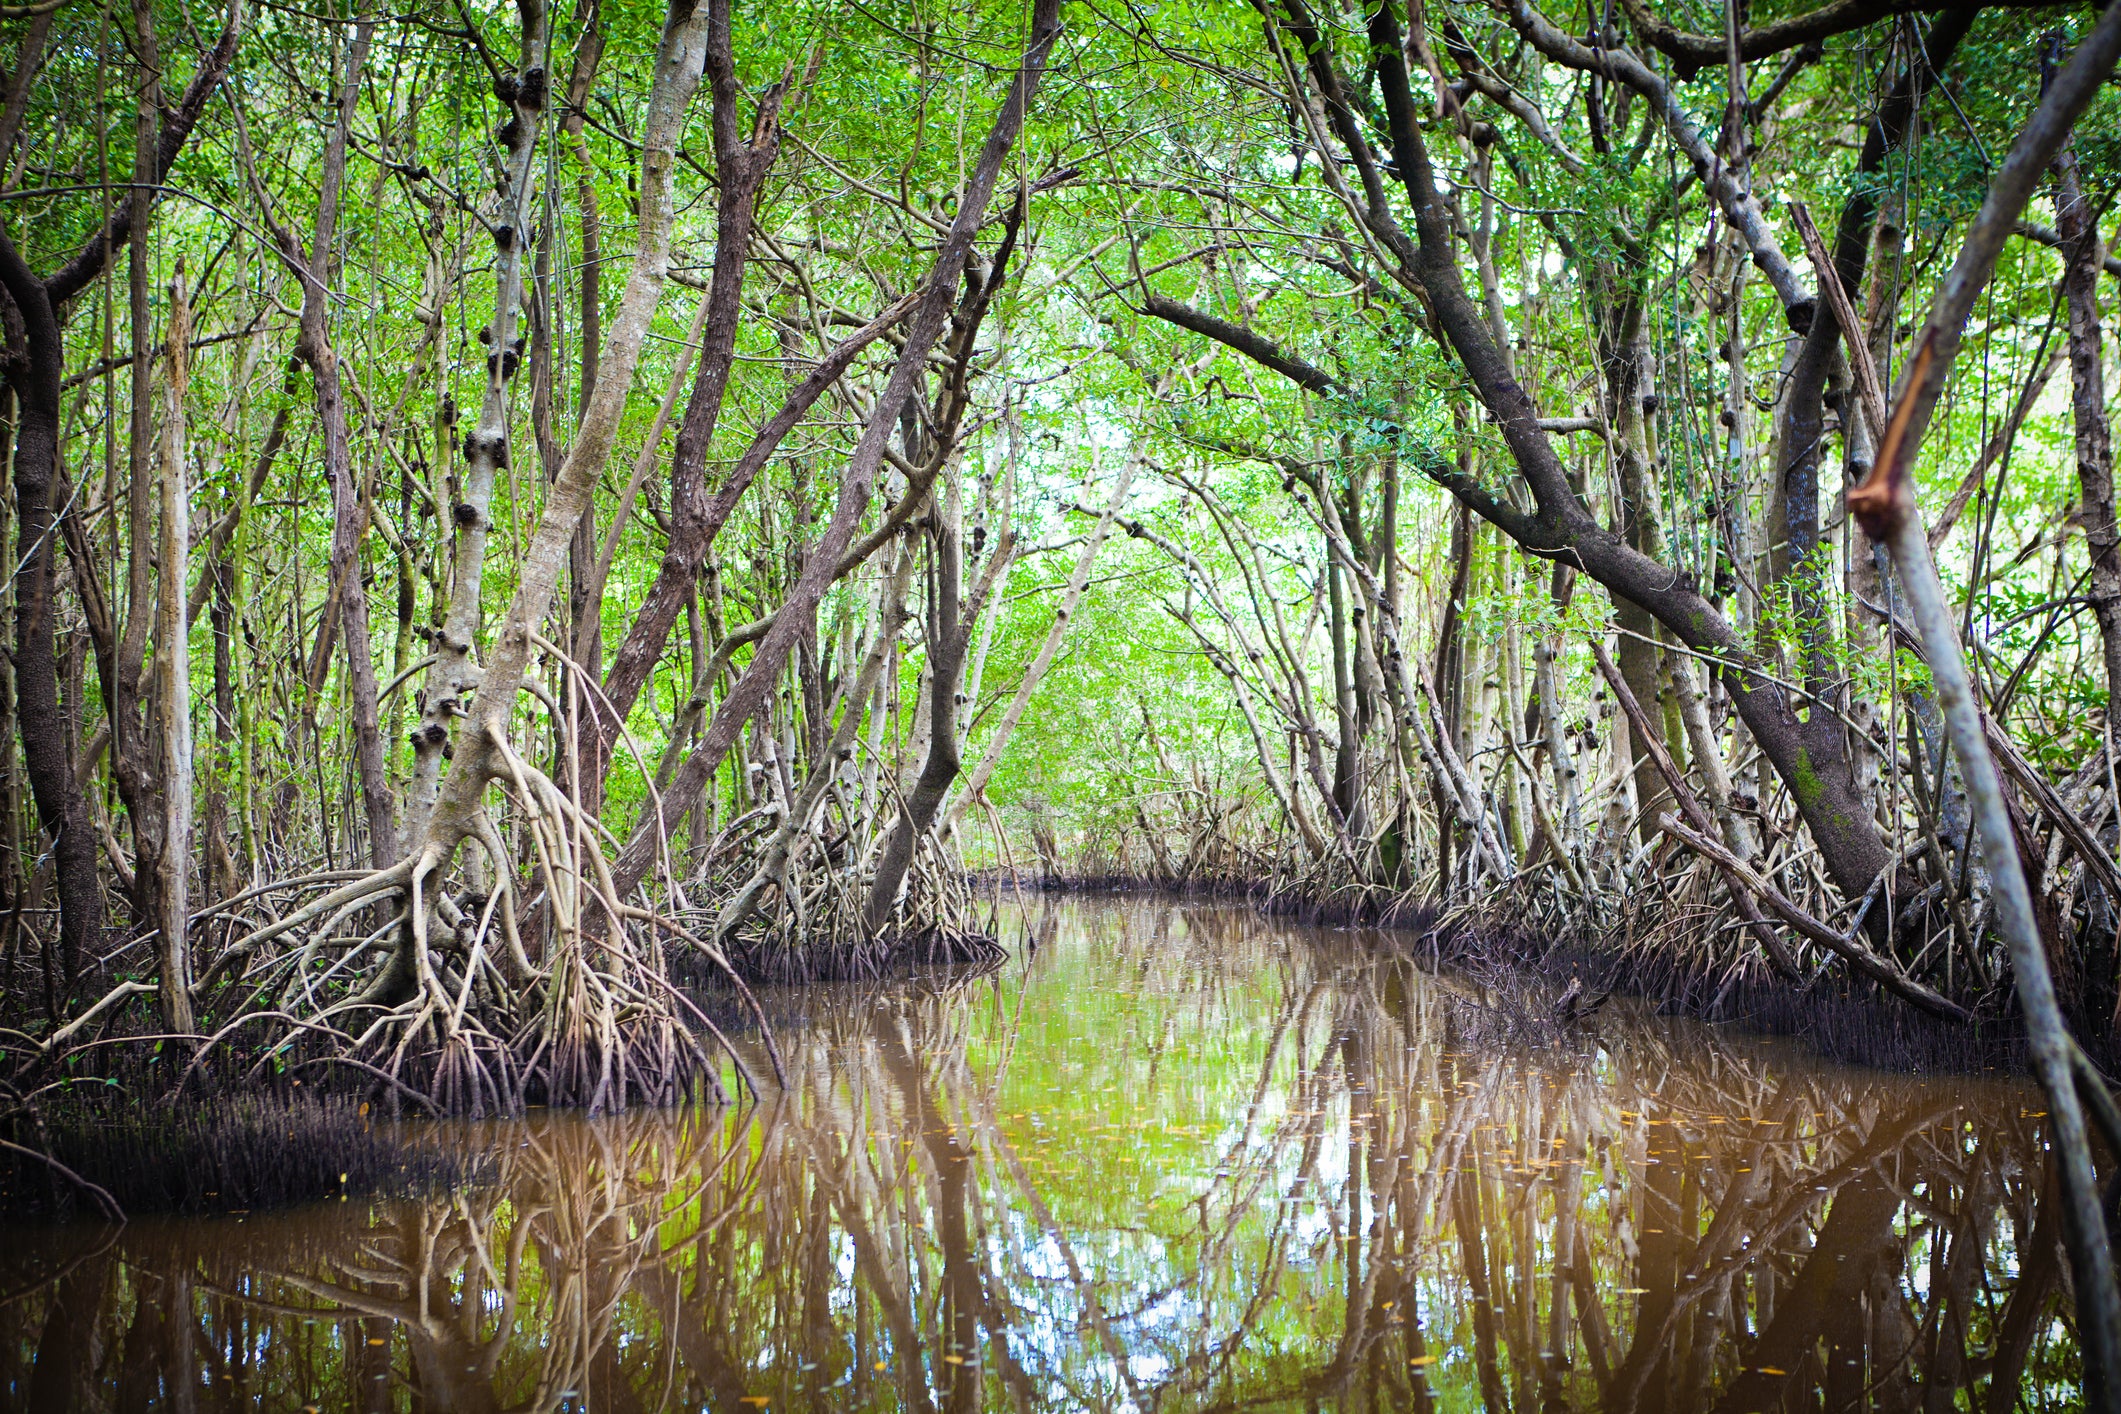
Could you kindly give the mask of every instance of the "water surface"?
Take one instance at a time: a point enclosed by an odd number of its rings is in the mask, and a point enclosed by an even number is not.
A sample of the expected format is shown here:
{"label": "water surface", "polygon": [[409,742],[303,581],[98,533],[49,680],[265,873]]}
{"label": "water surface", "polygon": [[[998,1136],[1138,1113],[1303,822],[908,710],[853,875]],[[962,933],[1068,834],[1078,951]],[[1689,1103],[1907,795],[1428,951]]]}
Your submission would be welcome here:
{"label": "water surface", "polygon": [[791,1086],[763,1105],[590,1120],[566,1114],[452,1129],[451,1140],[491,1156],[490,1183],[433,1199],[335,1203],[279,1214],[7,1231],[0,1246],[0,1406],[84,1410],[1252,1410],[2065,1409],[2076,1405],[2078,1374],[2038,1092],[2018,1081],[1912,1079],[1827,1066],[1802,1053],[1614,1007],[1573,1032],[1463,979],[1434,978],[1397,954],[1404,938],[1295,928],[1221,906],[1036,900],[1003,917],[1013,941],[1037,941],[996,975],[774,997]]}

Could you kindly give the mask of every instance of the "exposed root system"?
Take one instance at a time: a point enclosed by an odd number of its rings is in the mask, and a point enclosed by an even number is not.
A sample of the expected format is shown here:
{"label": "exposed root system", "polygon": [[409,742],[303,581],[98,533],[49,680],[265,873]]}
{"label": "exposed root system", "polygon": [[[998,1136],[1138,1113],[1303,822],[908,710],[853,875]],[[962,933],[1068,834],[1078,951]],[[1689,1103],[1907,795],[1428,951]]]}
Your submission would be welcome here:
{"label": "exposed root system", "polygon": [[771,936],[759,937],[730,954],[731,965],[750,980],[780,984],[873,980],[911,969],[967,970],[984,971],[1000,965],[1008,956],[1006,949],[989,933],[933,925],[910,934],[850,939],[838,943],[794,948]]}

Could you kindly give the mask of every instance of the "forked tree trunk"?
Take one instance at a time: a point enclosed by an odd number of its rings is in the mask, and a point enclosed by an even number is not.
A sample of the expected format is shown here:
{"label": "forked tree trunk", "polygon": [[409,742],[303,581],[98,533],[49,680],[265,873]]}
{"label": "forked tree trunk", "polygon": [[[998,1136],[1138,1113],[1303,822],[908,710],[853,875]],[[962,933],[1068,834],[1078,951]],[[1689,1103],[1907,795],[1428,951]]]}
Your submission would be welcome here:
{"label": "forked tree trunk", "polygon": [[[729,0],[711,0],[696,8],[677,0],[666,20],[642,132],[636,253],[601,363],[597,384],[585,407],[576,439],[553,482],[519,569],[516,592],[496,632],[488,662],[477,680],[477,695],[457,739],[451,768],[420,838],[414,865],[416,871],[444,868],[459,845],[478,831],[484,791],[503,764],[496,741],[506,739],[533,650],[533,639],[550,608],[577,527],[615,443],[636,366],[667,274],[674,210],[671,186],[675,155],[711,32],[727,33]],[[513,103],[520,117],[526,114],[520,87]],[[496,419],[506,412],[503,398],[495,397]],[[537,53],[526,38],[526,54]],[[488,387],[499,393],[498,377]]]}

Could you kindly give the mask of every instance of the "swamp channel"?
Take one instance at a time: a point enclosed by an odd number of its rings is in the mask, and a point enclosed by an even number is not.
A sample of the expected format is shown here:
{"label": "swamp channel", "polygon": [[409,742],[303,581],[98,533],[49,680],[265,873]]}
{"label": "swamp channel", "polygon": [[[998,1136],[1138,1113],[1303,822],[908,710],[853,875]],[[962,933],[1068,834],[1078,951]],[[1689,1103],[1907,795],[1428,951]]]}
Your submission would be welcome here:
{"label": "swamp channel", "polygon": [[2080,1374],[2040,1091],[2013,1077],[1912,1077],[1837,1067],[1792,1044],[1660,1017],[1618,999],[1586,1022],[1556,1028],[1523,999],[1417,965],[1409,935],[1304,928],[1221,903],[1036,897],[1002,905],[1011,961],[986,975],[806,989],[769,997],[790,1084],[758,1104],[474,1124],[405,1123],[462,1150],[477,1180],[427,1197],[340,1200],[283,1212],[16,1227],[0,1241],[0,1400],[7,1408],[258,1410],[1033,1410],[2066,1409],[2077,1405]]}

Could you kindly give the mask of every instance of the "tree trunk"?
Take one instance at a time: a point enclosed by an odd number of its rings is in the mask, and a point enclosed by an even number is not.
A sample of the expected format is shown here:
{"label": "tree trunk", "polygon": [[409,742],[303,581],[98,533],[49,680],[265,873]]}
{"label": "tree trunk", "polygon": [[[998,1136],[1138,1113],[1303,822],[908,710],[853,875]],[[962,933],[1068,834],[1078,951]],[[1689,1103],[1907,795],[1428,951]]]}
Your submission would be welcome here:
{"label": "tree trunk", "polygon": [[2063,286],[2068,312],[2068,347],[2072,378],[2072,409],[2077,470],[2084,502],[2080,515],[2089,550],[2093,607],[2101,636],[2108,700],[2106,719],[2109,752],[2121,752],[2121,529],[2117,529],[2112,443],[2103,378],[2103,349],[2097,286],[2103,256],[2094,211],[2081,186],[2073,145],[2065,145],[2055,162],[2055,204],[2065,266]]}
{"label": "tree trunk", "polygon": [[[674,209],[670,183],[677,145],[699,77],[699,54],[716,46],[727,53],[728,0],[712,0],[683,13],[675,7],[666,20],[641,139],[642,154],[635,256],[611,331],[597,387],[585,409],[575,442],[548,491],[545,506],[522,559],[515,594],[497,630],[467,719],[458,734],[452,764],[421,835],[414,870],[442,868],[460,844],[479,829],[484,791],[503,765],[497,741],[505,740],[530,661],[534,636],[550,609],[572,539],[617,437],[634,371],[667,273]],[[494,421],[504,426],[505,400],[496,374],[488,385]],[[513,101],[519,118],[534,117],[520,95]],[[536,54],[536,36],[525,35],[526,54]],[[476,623],[475,598],[466,622]]]}
{"label": "tree trunk", "polygon": [[[1569,745],[1561,708],[1559,652],[1549,634],[1541,632],[1535,645],[1535,669],[1534,680],[1548,758],[1562,808],[1561,825],[1570,850],[1580,849],[1582,838],[1581,786],[1575,756]],[[1565,565],[1556,565],[1551,575],[1549,597],[1558,613],[1565,613],[1573,593],[1574,573]]]}
{"label": "tree trunk", "polygon": [[[483,569],[491,528],[491,504],[495,482],[510,456],[507,387],[522,352],[515,332],[522,299],[524,235],[532,217],[532,173],[544,111],[542,92],[536,103],[524,103],[519,75],[509,79],[505,101],[513,144],[504,149],[500,178],[500,221],[492,227],[495,289],[492,320],[480,333],[489,352],[478,421],[463,440],[463,469],[458,501],[449,509],[455,533],[451,597],[433,641],[435,662],[428,674],[421,722],[413,731],[414,765],[407,806],[405,836],[408,846],[427,838],[442,787],[442,767],[455,724],[470,712],[482,675],[471,654],[482,623]],[[526,71],[543,56],[545,34],[541,23],[523,33],[520,50]],[[524,11],[543,20],[544,10]]]}
{"label": "tree trunk", "polygon": [[28,269],[4,232],[0,232],[0,278],[22,317],[25,341],[10,377],[18,411],[14,455],[14,485],[18,523],[14,671],[25,768],[40,823],[52,842],[59,901],[59,963],[69,990],[85,956],[98,944],[105,919],[95,837],[68,743],[66,712],[79,704],[61,705],[54,639],[57,528],[53,493],[57,478],[63,350],[60,329],[44,286]]}
{"label": "tree trunk", "polygon": [[[135,185],[128,193],[135,239],[128,245],[128,318],[131,348],[125,535],[127,553],[124,615],[115,658],[115,679],[104,683],[112,728],[110,751],[112,774],[134,830],[135,868],[131,907],[134,928],[144,931],[155,926],[154,884],[163,847],[153,748],[153,724],[144,718],[151,692],[143,677],[146,650],[155,610],[153,518],[155,502],[152,354],[149,254],[146,243],[154,193]],[[151,77],[140,92],[135,122],[135,171],[151,166],[160,96],[159,77]],[[160,61],[152,10],[147,0],[133,0],[134,43],[151,75],[158,75]]]}
{"label": "tree trunk", "polygon": [[159,1002],[165,1028],[181,1036],[194,1031],[188,929],[194,806],[186,570],[190,539],[186,466],[188,454],[185,404],[191,320],[180,263],[176,279],[170,286],[170,320],[165,355],[164,401],[159,449],[160,524],[157,610],[155,617],[155,735],[160,738],[160,850],[152,883],[158,941]]}
{"label": "tree trunk", "polygon": [[1344,577],[1335,561],[1329,556],[1325,570],[1327,585],[1327,611],[1331,638],[1336,740],[1330,801],[1340,833],[1361,835],[1355,823],[1358,791],[1358,735],[1353,677],[1348,640],[1347,594]]}
{"label": "tree trunk", "polygon": [[[68,744],[67,709],[61,706],[53,639],[56,509],[51,496],[59,483],[60,394],[65,360],[57,309],[104,274],[115,251],[130,240],[143,222],[139,207],[129,199],[108,212],[94,235],[47,280],[34,275],[4,231],[0,229],[0,281],[22,322],[21,344],[9,376],[19,406],[15,469],[20,560],[17,567],[17,709],[24,743],[25,767],[43,828],[51,835],[61,907],[61,957],[69,976],[100,935],[104,914],[93,833]],[[183,148],[201,112],[219,86],[233,57],[242,17],[238,6],[212,48],[203,55],[176,108],[164,113],[137,180],[161,181]]]}
{"label": "tree trunk", "polygon": [[[1622,500],[1613,519],[1629,545],[1654,561],[1663,559],[1665,549],[1652,476],[1655,458],[1648,406],[1655,393],[1650,383],[1640,298],[1609,271],[1596,282],[1615,292],[1599,338],[1607,418]],[[1667,695],[1660,691],[1661,657],[1655,619],[1647,608],[1624,597],[1615,600],[1615,618],[1620,630],[1615,653],[1619,670],[1639,703],[1656,704]],[[1657,818],[1670,796],[1653,764],[1648,746],[1629,731],[1638,841],[1648,845],[1658,836]]]}
{"label": "tree trunk", "polygon": [[1596,524],[1582,507],[1524,389],[1509,376],[1482,313],[1463,287],[1424,138],[1415,123],[1396,21],[1387,9],[1372,13],[1386,113],[1403,184],[1416,211],[1415,269],[1428,293],[1440,331],[1462,361],[1486,409],[1495,418],[1538,509],[1526,515],[1454,469],[1432,463],[1425,472],[1531,552],[1570,562],[1619,596],[1647,608],[1681,644],[1719,659],[1732,700],[1778,775],[1788,784],[1832,878],[1844,892],[1860,896],[1890,860],[1890,853],[1846,771],[1812,745],[1785,690],[1754,668],[1755,660],[1728,623],[1693,583]]}
{"label": "tree trunk", "polygon": [[[708,499],[705,465],[734,362],[736,340],[743,321],[742,295],[758,193],[779,151],[781,132],[778,119],[783,89],[778,84],[761,99],[748,140],[739,131],[742,95],[731,54],[726,17],[711,37],[706,58],[718,181],[715,258],[704,315],[705,341],[669,467],[671,537],[657,574],[617,649],[602,688],[611,711],[597,714],[597,731],[585,734],[582,767],[584,801],[602,800],[602,782],[620,726],[655,670],[671,631],[690,596],[709,547],[734,504],[734,497]],[[601,615],[601,588],[583,610],[584,617]]]}
{"label": "tree trunk", "polygon": [[227,763],[236,747],[236,711],[233,588],[234,568],[224,561],[210,566],[211,601],[208,612],[213,650],[213,751],[203,825],[206,855],[205,891],[208,902],[217,901],[238,891],[240,870],[233,865],[233,855],[227,842],[228,826]]}
{"label": "tree trunk", "polygon": [[[583,0],[576,11],[584,26],[577,44],[567,92],[567,105],[561,126],[577,168],[576,191],[580,235],[578,340],[580,361],[578,405],[586,410],[597,380],[601,335],[601,226],[595,172],[582,137],[589,91],[595,81],[605,47],[599,0]],[[596,574],[596,518],[593,505],[585,513],[570,549],[570,630],[563,641],[571,645],[579,663],[593,674],[601,667],[600,596],[591,589],[601,583]],[[596,720],[596,711],[583,712],[582,723]],[[599,600],[593,612],[591,598]]]}
{"label": "tree trunk", "polygon": [[[353,466],[339,363],[331,342],[330,292],[336,283],[334,253],[351,123],[375,21],[366,16],[355,24],[340,81],[336,122],[326,142],[314,234],[306,255],[289,233],[281,231],[282,253],[300,275],[303,297],[296,354],[313,370],[317,411],[323,438],[325,475],[331,491],[334,520],[329,561],[328,620],[319,633],[338,633],[345,654],[351,731],[368,832],[371,864],[380,869],[394,863],[399,854],[394,801],[388,779],[371,646],[368,598],[360,559],[370,514],[367,495]],[[321,652],[315,661],[321,667],[329,658]]]}
{"label": "tree trunk", "polygon": [[1669,654],[1667,668],[1673,696],[1677,701],[1692,759],[1722,836],[1731,853],[1749,863],[1759,850],[1748,823],[1734,811],[1732,784],[1727,763],[1708,715],[1706,703],[1696,684],[1690,658],[1677,652]]}
{"label": "tree trunk", "polygon": [[863,914],[867,932],[877,934],[889,920],[919,839],[933,824],[945,795],[961,769],[957,712],[971,626],[961,619],[962,546],[959,478],[951,467],[945,471],[931,527],[933,583],[926,634],[928,645],[928,698],[927,745],[919,775],[904,799],[872,880]]}

